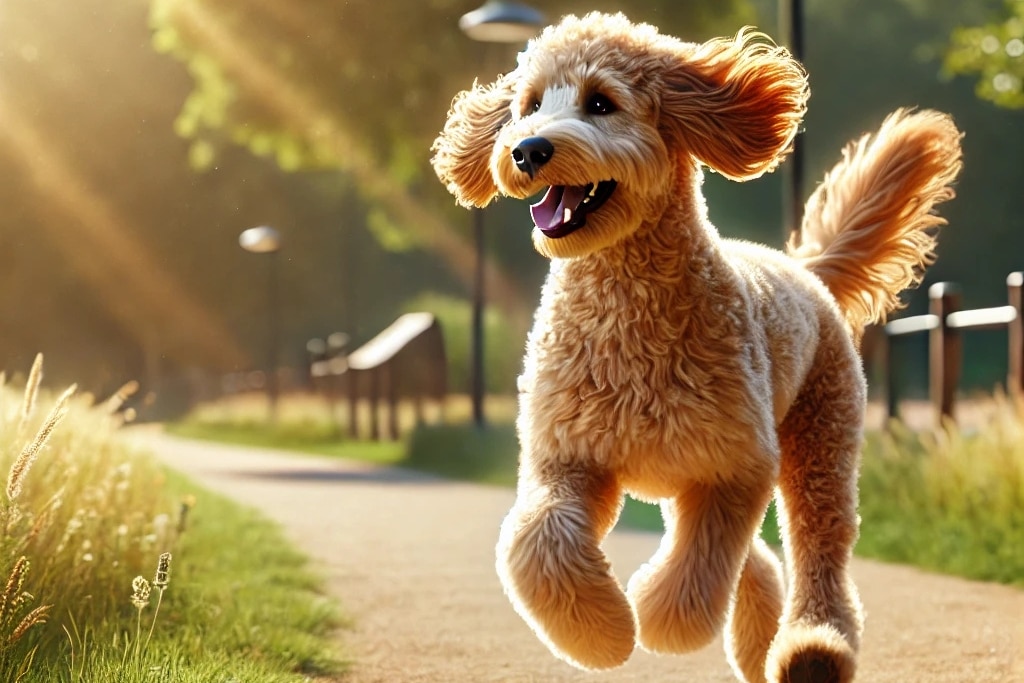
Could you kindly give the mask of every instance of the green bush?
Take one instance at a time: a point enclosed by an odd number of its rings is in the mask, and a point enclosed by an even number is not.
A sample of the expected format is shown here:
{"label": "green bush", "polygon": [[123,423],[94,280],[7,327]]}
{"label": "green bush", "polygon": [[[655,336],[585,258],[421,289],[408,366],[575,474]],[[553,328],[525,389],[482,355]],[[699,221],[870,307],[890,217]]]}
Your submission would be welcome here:
{"label": "green bush", "polygon": [[400,465],[446,477],[511,486],[515,483],[518,453],[518,444],[514,428],[510,425],[497,425],[481,429],[468,425],[444,425],[440,426],[422,426],[416,429],[409,441],[407,456]]}
{"label": "green bush", "polygon": [[977,579],[1024,584],[1024,420],[1019,405],[997,398],[999,405],[992,423],[974,434],[963,434],[951,424],[936,432],[913,433],[895,424],[889,432],[870,434],[864,454],[860,484],[862,527],[857,553]]}

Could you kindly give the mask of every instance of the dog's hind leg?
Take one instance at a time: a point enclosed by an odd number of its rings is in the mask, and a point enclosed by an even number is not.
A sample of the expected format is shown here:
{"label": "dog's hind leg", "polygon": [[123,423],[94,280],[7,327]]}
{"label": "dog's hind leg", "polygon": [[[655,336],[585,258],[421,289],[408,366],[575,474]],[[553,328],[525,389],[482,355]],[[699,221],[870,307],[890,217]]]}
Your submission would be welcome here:
{"label": "dog's hind leg", "polygon": [[681,653],[695,650],[709,644],[721,631],[752,538],[771,498],[772,477],[764,474],[735,481],[713,483],[693,482],[677,498],[662,502],[666,531],[660,548],[653,558],[636,572],[629,582],[628,592],[636,610],[639,628],[639,642],[648,651],[663,653]]}
{"label": "dog's hind leg", "polygon": [[621,509],[624,494],[613,476],[582,469],[571,472],[552,465],[553,472],[532,474],[521,480],[516,503],[503,522],[497,548],[497,570],[505,589],[517,611],[534,629],[556,656],[584,669],[604,669],[621,665],[635,648],[635,621],[631,607],[600,546],[602,540],[615,524]]}
{"label": "dog's hind leg", "polygon": [[795,404],[791,408],[779,430],[782,459],[777,500],[787,564],[789,588],[780,630],[769,652],[765,674],[771,683],[847,683],[853,679],[862,626],[861,602],[847,570],[858,533],[857,482],[864,410],[864,387],[858,359],[848,341],[836,330],[833,339],[822,344],[815,363]]}
{"label": "dog's hind leg", "polygon": [[726,630],[725,647],[729,662],[737,676],[748,683],[765,683],[765,663],[768,650],[779,629],[779,620],[783,611],[784,593],[781,561],[761,538],[757,536],[752,543],[736,591]]}

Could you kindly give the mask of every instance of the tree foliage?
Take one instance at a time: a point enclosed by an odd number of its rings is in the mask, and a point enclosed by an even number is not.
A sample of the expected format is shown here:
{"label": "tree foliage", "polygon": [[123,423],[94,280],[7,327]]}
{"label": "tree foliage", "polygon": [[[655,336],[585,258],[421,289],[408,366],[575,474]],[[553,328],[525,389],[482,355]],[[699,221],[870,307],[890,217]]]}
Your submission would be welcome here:
{"label": "tree foliage", "polygon": [[[257,155],[274,157],[284,169],[333,169],[349,174],[374,210],[372,225],[385,246],[405,248],[421,246],[441,255],[456,270],[468,277],[465,236],[451,202],[428,169],[429,144],[440,129],[453,95],[479,78],[486,81],[513,65],[515,47],[476,44],[458,31],[458,17],[476,6],[475,0],[411,0],[389,3],[386,9],[374,3],[341,3],[328,0],[295,3],[284,0],[261,0],[243,5],[225,0],[152,0],[151,20],[154,48],[187,64],[195,87],[184,103],[175,127],[179,134],[191,140],[191,160],[198,169],[213,165],[218,147],[227,142],[243,145]],[[719,31],[733,31],[754,16],[746,0],[675,2],[660,0],[627,8],[635,19],[657,21],[665,30],[699,38]],[[621,8],[622,3],[565,0],[544,5],[551,21],[566,12]],[[489,288],[500,297],[510,286],[499,281]]]}
{"label": "tree foliage", "polygon": [[[513,49],[488,48],[470,40],[457,29],[458,17],[475,7],[475,0],[411,0],[391,2],[386,9],[374,3],[341,3],[329,0],[294,3],[287,0],[260,0],[243,5],[225,0],[152,0],[153,47],[186,63],[196,86],[185,102],[175,128],[181,136],[195,140],[231,140],[262,156],[272,154],[284,168],[351,168],[353,151],[331,138],[340,135],[374,157],[397,185],[413,185],[429,173],[422,162],[442,122],[452,96],[478,76],[486,80],[511,66]],[[753,18],[745,0],[678,2],[636,2],[632,17],[656,21],[666,30],[698,37],[734,29]],[[544,5],[551,21],[566,12],[619,8],[623,3],[563,1]]]}
{"label": "tree foliage", "polygon": [[1004,17],[982,25],[962,27],[955,30],[952,35],[950,49],[946,56],[945,66],[951,73],[977,76],[976,91],[978,96],[999,106],[1012,109],[1024,109],[1024,0],[1007,0]]}

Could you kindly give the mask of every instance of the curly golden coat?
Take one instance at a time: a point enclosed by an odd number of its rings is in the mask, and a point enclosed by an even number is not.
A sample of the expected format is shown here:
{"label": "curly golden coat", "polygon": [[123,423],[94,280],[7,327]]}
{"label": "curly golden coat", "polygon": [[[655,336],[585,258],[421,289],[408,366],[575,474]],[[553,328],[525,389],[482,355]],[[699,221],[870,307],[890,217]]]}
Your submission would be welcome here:
{"label": "curly golden coat", "polygon": [[[856,346],[865,324],[884,318],[933,258],[936,203],[949,199],[960,164],[960,134],[948,116],[932,111],[895,111],[875,134],[853,142],[808,202],[803,228],[785,253],[720,237],[709,221],[701,192],[702,164],[736,181],[773,171],[790,149],[805,111],[808,89],[804,70],[787,52],[751,30],[701,44],[685,43],[617,15],[569,16],[531,41],[513,72],[459,94],[434,148],[433,168],[462,205],[484,206],[499,193],[522,198],[547,190],[533,209],[535,248],[552,260],[521,375],[518,429],[522,449],[517,500],[501,528],[497,569],[513,605],[557,656],[586,669],[622,665],[637,643],[651,652],[680,653],[703,647],[725,628],[727,655],[738,677],[747,681],[851,681],[862,629],[862,610],[847,567],[858,532],[857,477],[866,390]],[[625,492],[661,504],[667,529],[658,552],[622,588],[600,546],[618,518]],[[757,536],[773,493],[780,513],[788,581],[784,584],[781,563]]]}

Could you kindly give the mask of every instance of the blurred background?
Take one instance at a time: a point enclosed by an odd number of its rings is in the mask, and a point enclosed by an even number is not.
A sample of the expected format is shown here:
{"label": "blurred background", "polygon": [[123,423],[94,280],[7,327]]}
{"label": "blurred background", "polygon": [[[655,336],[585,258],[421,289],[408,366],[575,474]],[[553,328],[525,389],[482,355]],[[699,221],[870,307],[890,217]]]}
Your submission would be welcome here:
{"label": "blurred background", "polygon": [[[37,351],[47,354],[47,383],[77,383],[101,396],[135,378],[149,397],[151,415],[174,415],[194,402],[240,388],[240,378],[265,366],[268,345],[274,346],[284,390],[303,386],[309,340],[343,331],[354,349],[407,311],[432,311],[442,323],[448,352],[451,391],[468,391],[471,307],[475,259],[472,215],[457,207],[428,167],[429,150],[456,92],[511,68],[520,45],[476,43],[457,24],[478,0],[148,0],[3,1],[0,5],[0,358],[7,369],[27,369]],[[956,200],[941,209],[950,222],[927,283],[950,279],[963,285],[965,308],[1005,304],[1006,275],[1024,267],[1024,99],[1024,3],[1019,0],[805,0],[802,4],[805,60],[813,91],[803,139],[805,197],[848,139],[873,128],[896,106],[932,107],[951,112],[965,133],[965,165]],[[547,263],[532,251],[526,204],[505,200],[486,211],[486,389],[492,393],[513,392],[526,331]],[[767,0],[535,1],[549,23],[568,11],[619,10],[687,40],[701,40],[752,24],[780,39],[787,25],[778,3]],[[785,237],[784,176],[779,173],[740,186],[710,175],[706,186],[712,218],[723,234],[781,246]],[[980,332],[967,338],[964,386],[989,389],[1006,374],[1005,339]],[[280,240],[267,254],[240,247],[243,230],[271,226]],[[924,288],[908,297],[910,313],[928,307]],[[906,370],[924,380],[924,338],[918,368]]]}

